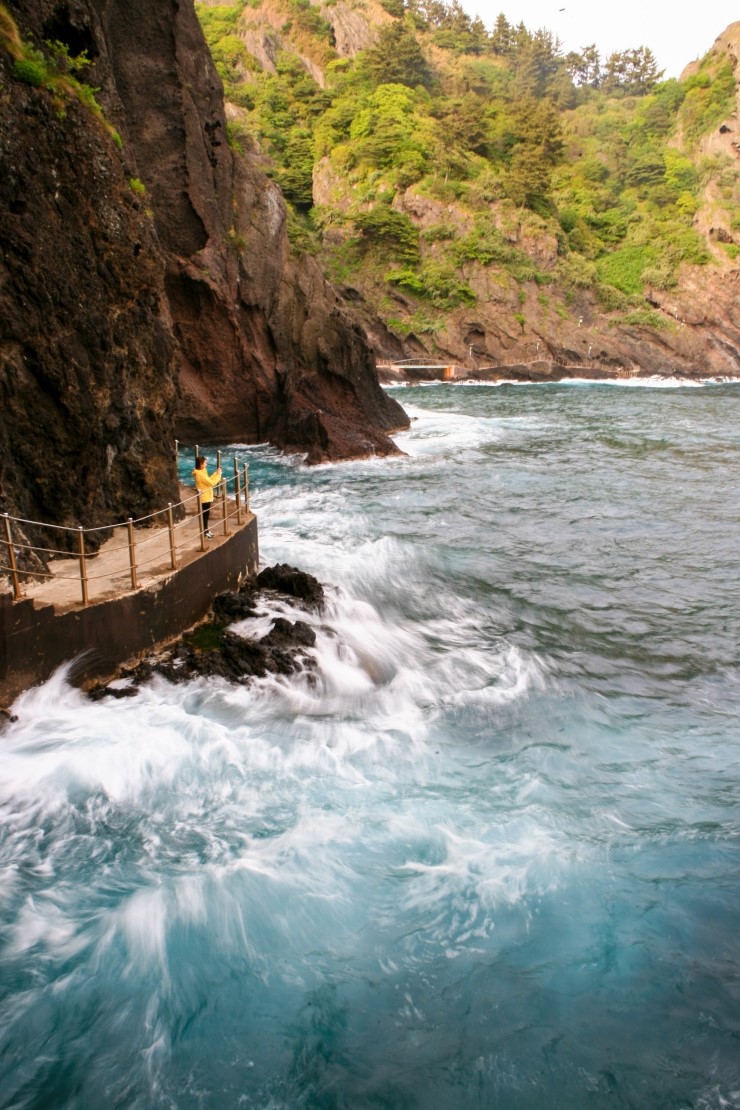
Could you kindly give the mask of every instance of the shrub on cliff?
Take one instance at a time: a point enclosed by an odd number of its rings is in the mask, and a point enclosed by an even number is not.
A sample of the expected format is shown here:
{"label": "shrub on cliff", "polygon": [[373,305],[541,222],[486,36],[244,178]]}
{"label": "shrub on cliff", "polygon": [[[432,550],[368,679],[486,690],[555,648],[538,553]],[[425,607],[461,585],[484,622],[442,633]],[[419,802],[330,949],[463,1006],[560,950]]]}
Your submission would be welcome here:
{"label": "shrub on cliff", "polygon": [[381,248],[386,256],[399,261],[417,261],[419,254],[419,234],[409,217],[383,204],[378,204],[369,211],[360,213],[354,219],[355,226],[361,234],[366,249]]}
{"label": "shrub on cliff", "polygon": [[13,75],[19,80],[33,87],[39,87],[47,80],[48,74],[47,67],[43,59],[39,59],[30,57],[25,57],[15,61],[13,65]]}

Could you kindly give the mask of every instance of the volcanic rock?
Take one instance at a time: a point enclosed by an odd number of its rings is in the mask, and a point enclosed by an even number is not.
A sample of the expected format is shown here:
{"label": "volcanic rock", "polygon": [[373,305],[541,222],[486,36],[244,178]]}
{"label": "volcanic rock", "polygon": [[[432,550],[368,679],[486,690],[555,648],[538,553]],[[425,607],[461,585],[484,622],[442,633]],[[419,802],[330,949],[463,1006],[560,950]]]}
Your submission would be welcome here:
{"label": "volcanic rock", "polygon": [[272,567],[266,568],[258,574],[256,581],[259,588],[273,590],[298,598],[312,606],[320,606],[324,600],[324,591],[320,582],[312,575],[285,564],[277,564]]}
{"label": "volcanic rock", "polygon": [[[307,652],[316,642],[315,631],[303,620],[291,621],[281,617],[275,618],[269,631],[259,639],[236,634],[227,627],[230,623],[257,614],[260,591],[280,592],[300,601],[307,608],[315,609],[324,599],[323,587],[314,577],[286,564],[280,564],[263,571],[256,579],[246,582],[238,591],[222,593],[215,598],[211,617],[187,633],[159,655],[121,669],[119,679],[108,685],[95,685],[87,691],[92,700],[135,696],[140,685],[156,674],[176,684],[198,677],[221,677],[231,682],[241,683],[270,674],[285,675],[314,668],[316,660]],[[120,685],[120,677],[129,680],[127,685]]]}

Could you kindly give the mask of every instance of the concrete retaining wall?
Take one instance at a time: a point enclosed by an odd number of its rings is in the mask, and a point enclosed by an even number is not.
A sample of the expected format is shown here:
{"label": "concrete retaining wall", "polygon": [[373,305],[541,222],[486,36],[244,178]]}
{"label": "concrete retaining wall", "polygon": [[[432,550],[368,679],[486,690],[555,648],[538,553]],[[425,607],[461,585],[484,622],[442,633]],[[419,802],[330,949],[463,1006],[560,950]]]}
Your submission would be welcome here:
{"label": "concrete retaining wall", "polygon": [[207,614],[215,594],[236,588],[245,578],[258,573],[258,522],[254,517],[243,528],[187,566],[160,579],[154,586],[57,615],[52,605],[35,606],[31,598],[14,602],[10,594],[0,595],[0,706],[6,707],[22,690],[45,681],[61,663],[77,658],[72,679],[77,684],[112,676],[119,665],[175,638]]}

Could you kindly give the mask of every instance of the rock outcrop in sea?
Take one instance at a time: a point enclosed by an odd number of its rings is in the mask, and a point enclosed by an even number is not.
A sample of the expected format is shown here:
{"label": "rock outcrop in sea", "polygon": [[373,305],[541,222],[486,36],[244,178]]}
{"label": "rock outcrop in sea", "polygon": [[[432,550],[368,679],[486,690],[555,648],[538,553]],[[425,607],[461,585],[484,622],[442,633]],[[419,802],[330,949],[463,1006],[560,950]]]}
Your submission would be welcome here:
{"label": "rock outcrop in sea", "polygon": [[136,694],[141,684],[158,675],[176,684],[200,677],[221,677],[231,682],[242,683],[270,674],[288,675],[301,670],[312,670],[316,662],[308,650],[315,644],[315,631],[303,620],[291,621],[283,617],[275,618],[268,632],[260,637],[243,636],[230,631],[230,624],[258,615],[261,602],[269,595],[282,595],[290,598],[295,605],[309,611],[320,610],[324,600],[324,588],[314,576],[286,564],[278,564],[263,570],[253,579],[248,580],[239,590],[220,594],[215,598],[208,618],[164,650],[132,666],[121,668],[120,676],[124,681],[96,685],[88,691],[93,701],[105,697],[129,697]]}

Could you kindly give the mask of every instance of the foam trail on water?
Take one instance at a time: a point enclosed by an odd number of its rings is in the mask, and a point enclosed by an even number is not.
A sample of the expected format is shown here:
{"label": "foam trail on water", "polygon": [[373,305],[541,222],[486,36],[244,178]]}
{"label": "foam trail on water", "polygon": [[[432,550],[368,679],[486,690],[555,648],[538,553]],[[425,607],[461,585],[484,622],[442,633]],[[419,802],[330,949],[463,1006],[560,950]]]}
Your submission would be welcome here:
{"label": "foam trail on water", "polygon": [[[708,519],[731,522],[738,464],[732,390],[660,388],[660,434],[652,391],[569,384],[566,390],[432,387],[411,393],[417,418],[401,440],[407,456],[306,470],[266,449],[248,451],[263,559],[297,565],[323,580],[327,605],[308,611],[284,596],[261,595],[257,615],[233,627],[241,635],[264,635],[277,616],[308,622],[317,637],[306,670],[242,685],[203,679],[176,686],[156,677],[134,697],[92,703],[70,685],[66,668],[16,702],[17,722],[4,725],[0,809],[0,1088],[8,1106],[264,1107],[501,1105],[517,1110],[548,1104],[572,1107],[734,1105],[739,1079],[732,1049],[736,878],[737,676],[732,618],[738,604],[733,527],[707,529]],[[714,535],[711,567],[706,560],[706,534]]]}

